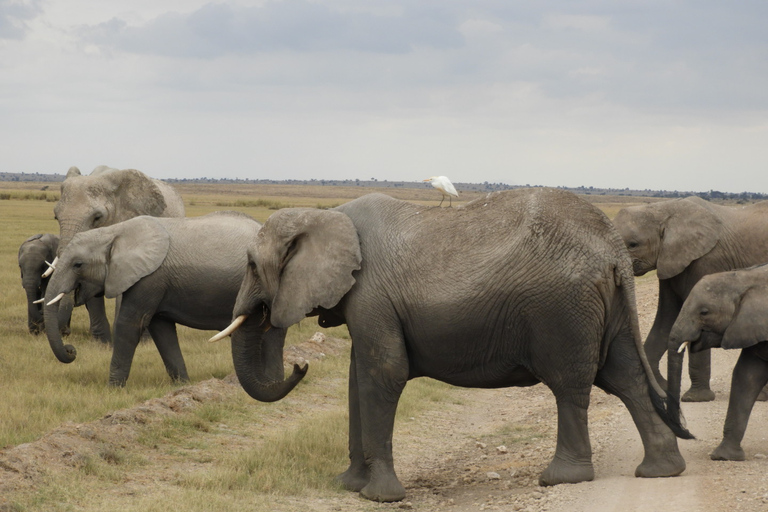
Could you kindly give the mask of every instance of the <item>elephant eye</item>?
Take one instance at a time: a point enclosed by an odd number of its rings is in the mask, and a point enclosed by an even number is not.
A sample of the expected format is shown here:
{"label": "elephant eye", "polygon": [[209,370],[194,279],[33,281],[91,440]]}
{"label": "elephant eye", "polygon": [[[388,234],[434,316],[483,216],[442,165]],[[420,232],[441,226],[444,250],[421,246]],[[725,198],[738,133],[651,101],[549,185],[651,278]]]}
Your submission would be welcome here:
{"label": "elephant eye", "polygon": [[634,249],[634,248],[638,247],[639,244],[636,242],[632,241],[627,243],[627,247],[630,249]]}
{"label": "elephant eye", "polygon": [[705,316],[709,314],[709,310],[707,308],[703,308],[700,310],[700,314],[701,316]]}
{"label": "elephant eye", "polygon": [[73,265],[74,268],[76,269],[80,269],[82,267],[83,263],[81,262],[75,262]]}

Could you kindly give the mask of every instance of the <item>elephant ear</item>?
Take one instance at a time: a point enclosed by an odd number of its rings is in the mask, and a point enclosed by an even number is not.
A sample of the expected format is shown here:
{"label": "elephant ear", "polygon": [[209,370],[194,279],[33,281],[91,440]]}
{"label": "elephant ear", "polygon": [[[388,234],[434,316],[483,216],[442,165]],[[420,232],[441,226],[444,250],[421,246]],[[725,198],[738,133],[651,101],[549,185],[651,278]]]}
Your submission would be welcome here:
{"label": "elephant ear", "polygon": [[707,206],[705,201],[697,197],[693,197],[673,202],[674,206],[670,216],[661,224],[661,246],[657,264],[657,274],[659,279],[668,279],[677,275],[690,265],[693,261],[700,258],[710,252],[719,241],[722,226],[722,222]]}
{"label": "elephant ear", "polygon": [[267,220],[257,236],[256,253],[266,294],[271,300],[270,322],[277,327],[286,328],[298,322],[317,307],[329,309],[335,306],[356,282],[351,273],[359,269],[362,260],[359,240],[355,226],[347,215],[336,211],[296,208],[278,211]]}
{"label": "elephant ear", "polygon": [[138,170],[130,169],[123,170],[107,169],[97,174],[100,179],[105,180],[109,185],[117,206],[117,210],[121,213],[117,222],[141,215],[147,215],[157,217],[162,216],[167,206],[162,192],[154,180]]}
{"label": "elephant ear", "polygon": [[725,349],[743,349],[764,341],[768,341],[768,288],[762,287],[752,287],[744,293],[732,320],[723,335],[721,346]]}
{"label": "elephant ear", "polygon": [[166,229],[153,217],[141,216],[118,224],[107,229],[113,229],[116,233],[113,239],[109,253],[105,283],[105,297],[114,298],[124,292],[142,278],[157,270],[166,257],[170,243],[170,237]]}

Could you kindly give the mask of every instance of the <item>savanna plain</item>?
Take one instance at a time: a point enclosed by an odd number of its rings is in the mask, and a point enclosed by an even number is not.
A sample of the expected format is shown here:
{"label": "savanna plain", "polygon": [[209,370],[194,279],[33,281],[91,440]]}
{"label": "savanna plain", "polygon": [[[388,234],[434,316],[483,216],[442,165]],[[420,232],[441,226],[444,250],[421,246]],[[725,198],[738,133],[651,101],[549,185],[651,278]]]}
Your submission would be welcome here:
{"label": "savanna plain", "polygon": [[[542,488],[536,482],[555,450],[556,412],[553,396],[546,387],[481,390],[455,388],[426,378],[410,381],[400,402],[393,440],[397,472],[408,492],[403,503],[374,504],[336,486],[334,478],[347,464],[347,382],[350,340],[345,328],[321,329],[311,317],[290,329],[285,350],[286,363],[309,361],[309,375],[282,401],[270,404],[257,403],[245,394],[234,379],[229,342],[207,343],[213,333],[179,327],[180,341],[192,382],[188,385],[171,384],[152,341],[140,343],[126,388],[113,389],[106,386],[111,349],[89,338],[85,308],[75,309],[69,342],[78,347],[78,359],[66,366],[55,359],[44,336],[27,333],[25,300],[16,259],[19,244],[35,233],[59,233],[52,209],[58,197],[58,184],[0,183],[0,497],[0,511],[373,511],[377,510],[468,511],[768,511],[768,403],[757,402],[743,444],[748,456],[745,462],[712,462],[707,455],[720,441],[730,385],[730,373],[738,354],[719,350],[713,354],[713,403],[682,404],[690,429],[698,439],[679,443],[689,468],[679,478],[637,479],[632,474],[642,458],[640,438],[622,402],[594,387],[589,413],[596,479],[588,483]],[[238,210],[263,222],[276,209],[293,206],[332,207],[369,192],[371,188],[286,185],[246,185],[186,184],[178,186],[189,217],[220,210]],[[651,326],[656,308],[656,275],[637,278],[637,298],[643,336]],[[436,205],[440,196],[432,189],[386,189],[377,190],[413,202]],[[633,197],[585,196],[612,217],[620,208],[646,199]],[[483,194],[463,192],[457,205]]]}

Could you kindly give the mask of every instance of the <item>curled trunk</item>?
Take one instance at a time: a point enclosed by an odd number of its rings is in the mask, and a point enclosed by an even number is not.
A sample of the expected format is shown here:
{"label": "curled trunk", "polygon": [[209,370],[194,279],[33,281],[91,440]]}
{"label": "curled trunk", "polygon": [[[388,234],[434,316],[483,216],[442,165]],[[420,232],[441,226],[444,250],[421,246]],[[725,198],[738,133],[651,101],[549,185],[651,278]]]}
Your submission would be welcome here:
{"label": "curled trunk", "polygon": [[283,345],[286,331],[282,329],[272,328],[264,332],[264,326],[256,325],[257,319],[248,319],[245,324],[232,334],[232,357],[238,380],[246,392],[254,399],[264,402],[273,402],[279,400],[288,394],[306,374],[307,366],[294,365],[293,372],[288,378],[284,380],[283,363]]}
{"label": "curled trunk", "polygon": [[[46,334],[51,348],[58,360],[64,363],[70,363],[76,359],[76,350],[74,346],[70,345],[64,345],[60,330],[58,314],[59,316],[60,303],[56,303],[50,306],[46,305],[44,309],[44,317]],[[47,301],[53,297],[46,297]]]}

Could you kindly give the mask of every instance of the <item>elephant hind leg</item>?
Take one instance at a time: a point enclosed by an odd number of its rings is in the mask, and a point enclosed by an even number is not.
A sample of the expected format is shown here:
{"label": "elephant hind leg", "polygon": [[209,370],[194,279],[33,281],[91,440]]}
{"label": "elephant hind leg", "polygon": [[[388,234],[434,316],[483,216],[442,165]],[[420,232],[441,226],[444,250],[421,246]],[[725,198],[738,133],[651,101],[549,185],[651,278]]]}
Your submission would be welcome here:
{"label": "elephant hind leg", "polygon": [[558,417],[558,424],[557,445],[555,455],[549,465],[540,476],[539,484],[543,486],[554,485],[562,483],[576,483],[584,481],[590,481],[594,479],[594,469],[592,463],[592,454],[588,431],[588,416],[589,390],[588,388],[579,394],[578,400],[557,400]]}
{"label": "elephant hind leg", "polygon": [[650,384],[631,336],[626,334],[617,336],[612,342],[604,365],[598,372],[595,384],[607,392],[620,398],[627,407],[640,434],[645,453],[642,463],[636,468],[635,477],[665,477],[678,475],[684,471],[686,466],[677,444],[677,439],[670,427],[666,425],[653,406],[650,396]]}

